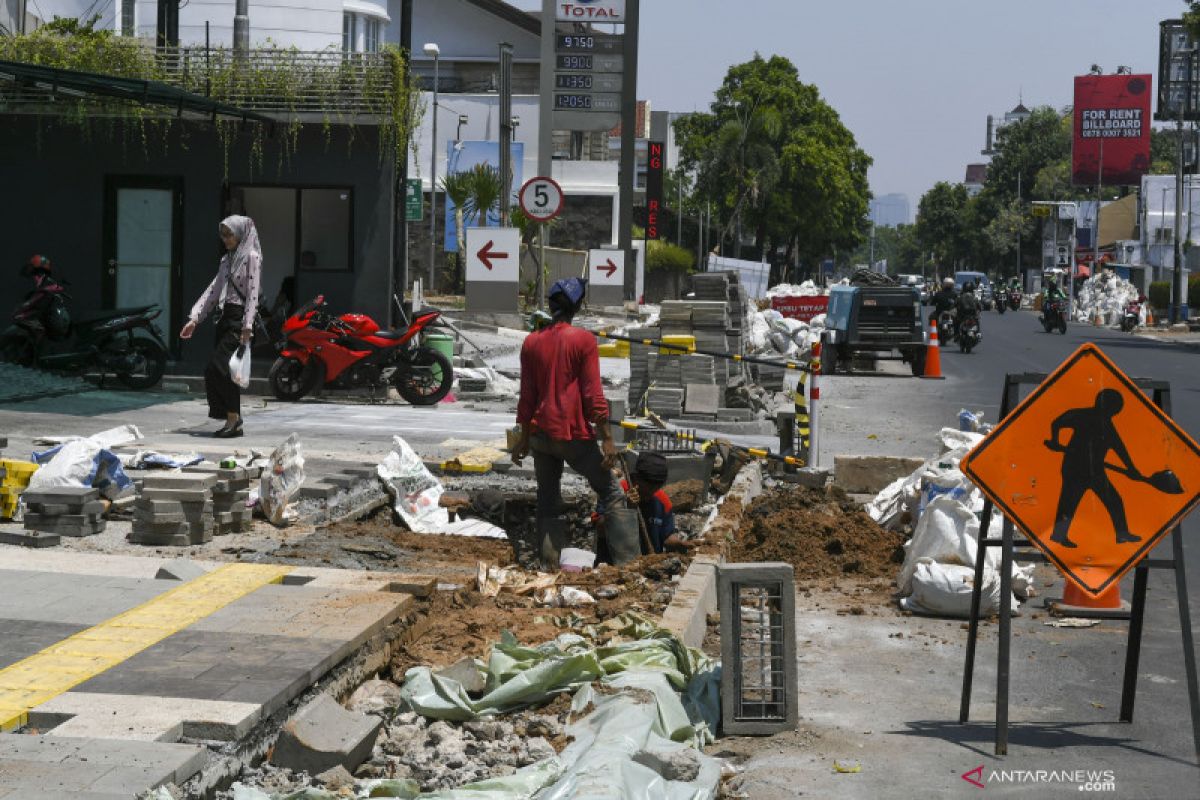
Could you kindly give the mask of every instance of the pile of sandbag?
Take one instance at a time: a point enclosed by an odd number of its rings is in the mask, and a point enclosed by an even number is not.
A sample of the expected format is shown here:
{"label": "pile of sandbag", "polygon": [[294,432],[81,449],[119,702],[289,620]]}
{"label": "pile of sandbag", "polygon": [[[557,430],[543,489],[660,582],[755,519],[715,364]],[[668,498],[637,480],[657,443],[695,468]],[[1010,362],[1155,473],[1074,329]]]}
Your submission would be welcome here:
{"label": "pile of sandbag", "polygon": [[747,344],[751,355],[770,357],[784,356],[790,359],[809,359],[813,343],[818,342],[824,329],[825,315],[820,315],[808,323],[787,317],[773,309],[754,311],[751,317]]}
{"label": "pile of sandbag", "polygon": [[[1133,284],[1121,278],[1112,270],[1102,269],[1094,274],[1083,283],[1076,294],[1073,315],[1077,322],[1094,323],[1098,320],[1100,325],[1112,327],[1119,325],[1124,309],[1128,304],[1137,300],[1139,292]],[[1138,324],[1145,324],[1144,308]]]}
{"label": "pile of sandbag", "polygon": [[779,296],[783,297],[806,296],[817,296],[827,293],[816,286],[814,282],[810,280],[797,285],[782,283],[769,288],[765,295],[768,299]]}
{"label": "pile of sandbag", "polygon": [[[890,484],[867,505],[867,513],[882,526],[896,531],[912,526],[912,535],[905,546],[905,557],[897,582],[901,594],[900,607],[915,613],[963,618],[969,615],[983,503],[983,495],[959,469],[960,460],[984,437],[981,433],[944,428],[940,434],[943,452],[928,460],[911,474]],[[987,616],[998,612],[1000,604],[1000,552],[993,548],[986,555],[981,598],[981,614]],[[1027,598],[1032,592],[1032,565],[1014,565],[1012,574],[1013,610],[1020,606],[1017,598]],[[1002,522],[998,513],[992,516],[990,535],[998,535]]]}

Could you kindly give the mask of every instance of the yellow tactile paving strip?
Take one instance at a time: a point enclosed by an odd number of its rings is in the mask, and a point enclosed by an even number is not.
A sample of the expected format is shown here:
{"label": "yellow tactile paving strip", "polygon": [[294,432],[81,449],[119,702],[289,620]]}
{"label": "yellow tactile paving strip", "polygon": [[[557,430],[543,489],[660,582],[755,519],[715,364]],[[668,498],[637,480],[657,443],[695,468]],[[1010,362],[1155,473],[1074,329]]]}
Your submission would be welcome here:
{"label": "yellow tactile paving strip", "polygon": [[0,670],[0,731],[9,731],[25,724],[29,710],[135,655],[145,649],[267,584],[278,583],[291,571],[291,567],[263,564],[228,564],[161,594],[145,603],[84,631],[75,634],[19,662]]}

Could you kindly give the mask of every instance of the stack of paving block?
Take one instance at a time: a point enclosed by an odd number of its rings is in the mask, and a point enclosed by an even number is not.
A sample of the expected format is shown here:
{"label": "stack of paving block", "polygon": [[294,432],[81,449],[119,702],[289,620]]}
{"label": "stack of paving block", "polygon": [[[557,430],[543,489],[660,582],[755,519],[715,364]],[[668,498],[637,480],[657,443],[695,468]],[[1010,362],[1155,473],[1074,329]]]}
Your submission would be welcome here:
{"label": "stack of paving block", "polygon": [[673,300],[666,300],[660,305],[659,320],[659,327],[663,336],[690,335],[692,330],[691,309],[690,305],[687,301]]}
{"label": "stack of paving block", "polygon": [[211,464],[199,464],[184,468],[184,473],[197,475],[210,474],[216,476],[216,481],[212,487],[212,509],[215,522],[214,535],[218,536],[249,531],[252,526],[252,509],[247,507],[251,478],[250,471],[245,467],[222,468]]}
{"label": "stack of paving block", "polygon": [[100,498],[99,490],[91,487],[73,486],[59,486],[25,491],[21,498],[26,510],[23,519],[25,530],[61,536],[82,537],[100,533],[107,527],[104,518],[105,504]]}
{"label": "stack of paving block", "polygon": [[217,474],[201,472],[148,474],[143,480],[141,493],[134,506],[134,519],[129,541],[138,544],[161,546],[185,546],[201,544],[212,540],[215,525],[212,492],[218,481]]}
{"label": "stack of paving block", "polygon": [[[642,406],[642,400],[648,386],[650,373],[648,363],[649,356],[654,350],[644,345],[633,343],[630,350],[630,379],[628,395],[628,405],[632,413],[638,413]],[[661,335],[661,330],[658,326],[627,329],[627,336],[639,340],[643,339],[658,340]]]}
{"label": "stack of paving block", "polygon": [[691,277],[693,293],[696,300],[726,302],[728,295],[728,287],[731,273],[719,272],[694,273]]}

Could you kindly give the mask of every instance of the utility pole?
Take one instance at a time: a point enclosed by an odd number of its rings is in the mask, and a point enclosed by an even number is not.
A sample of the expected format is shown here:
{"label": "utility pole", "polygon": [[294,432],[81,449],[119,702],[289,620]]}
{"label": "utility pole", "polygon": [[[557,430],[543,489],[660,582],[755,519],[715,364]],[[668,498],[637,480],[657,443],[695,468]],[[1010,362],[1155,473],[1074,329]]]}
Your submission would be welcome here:
{"label": "utility pole", "polygon": [[513,134],[512,115],[512,72],[513,46],[507,42],[501,42],[499,46],[499,74],[500,112],[499,128],[500,132],[499,153],[499,160],[501,184],[501,191],[499,211],[501,227],[507,227],[509,222],[512,188],[512,173],[511,154]]}
{"label": "utility pole", "polygon": [[[622,77],[620,167],[618,229],[618,247],[625,252],[626,264],[636,264],[636,255],[632,248],[633,200],[636,183],[636,163],[635,148],[637,109],[638,48],[640,12],[640,0],[627,0],[624,33],[624,71]],[[633,296],[637,270],[627,269],[625,273],[625,295],[627,299]]]}
{"label": "utility pole", "polygon": [[[394,163],[395,182],[393,192],[393,254],[388,296],[389,322],[394,324],[401,309],[397,309],[391,299],[397,293],[402,304],[409,271],[408,248],[407,192],[408,176],[408,142],[395,142]],[[405,61],[404,68],[405,86],[409,85],[411,73],[412,27],[413,0],[402,0],[400,15],[400,44]]]}
{"label": "utility pole", "polygon": [[1100,225],[1102,184],[1104,149],[1104,140],[1101,136],[1099,144],[1099,158],[1096,187],[1096,198],[1095,229],[1093,241],[1093,257],[1092,274],[1095,275],[1100,263],[1099,254]]}
{"label": "utility pole", "polygon": [[[1021,214],[1018,222],[1016,234],[1016,274],[1019,279],[1021,276],[1021,228],[1024,218]],[[1022,179],[1022,173],[1018,170],[1017,181],[1017,206],[1019,215],[1021,211]]]}
{"label": "utility pole", "polygon": [[[1174,231],[1174,263],[1171,299],[1172,303],[1169,314],[1169,320],[1173,323],[1186,321],[1187,307],[1183,283],[1183,262],[1184,254],[1182,238],[1183,228],[1182,222],[1184,169],[1183,154],[1183,121],[1181,117],[1177,121],[1177,158]],[[1191,59],[1189,55],[1189,74],[1191,66]]]}
{"label": "utility pole", "polygon": [[[243,56],[248,55],[250,34],[248,10],[248,0],[236,0],[233,34],[233,51]],[[176,10],[176,27],[177,25],[177,0],[175,0]],[[176,29],[176,40],[177,38],[177,27]]]}

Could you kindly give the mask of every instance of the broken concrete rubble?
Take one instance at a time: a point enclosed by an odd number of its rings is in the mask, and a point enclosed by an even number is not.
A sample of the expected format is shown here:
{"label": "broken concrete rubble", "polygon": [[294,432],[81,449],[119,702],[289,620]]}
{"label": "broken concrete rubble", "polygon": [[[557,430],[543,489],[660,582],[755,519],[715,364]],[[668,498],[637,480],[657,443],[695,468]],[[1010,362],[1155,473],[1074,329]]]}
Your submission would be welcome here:
{"label": "broken concrete rubble", "polygon": [[326,694],[321,694],[291,717],[283,726],[271,757],[272,764],[293,770],[316,774],[338,766],[353,770],[369,757],[375,738],[383,724],[382,719],[347,710]]}

